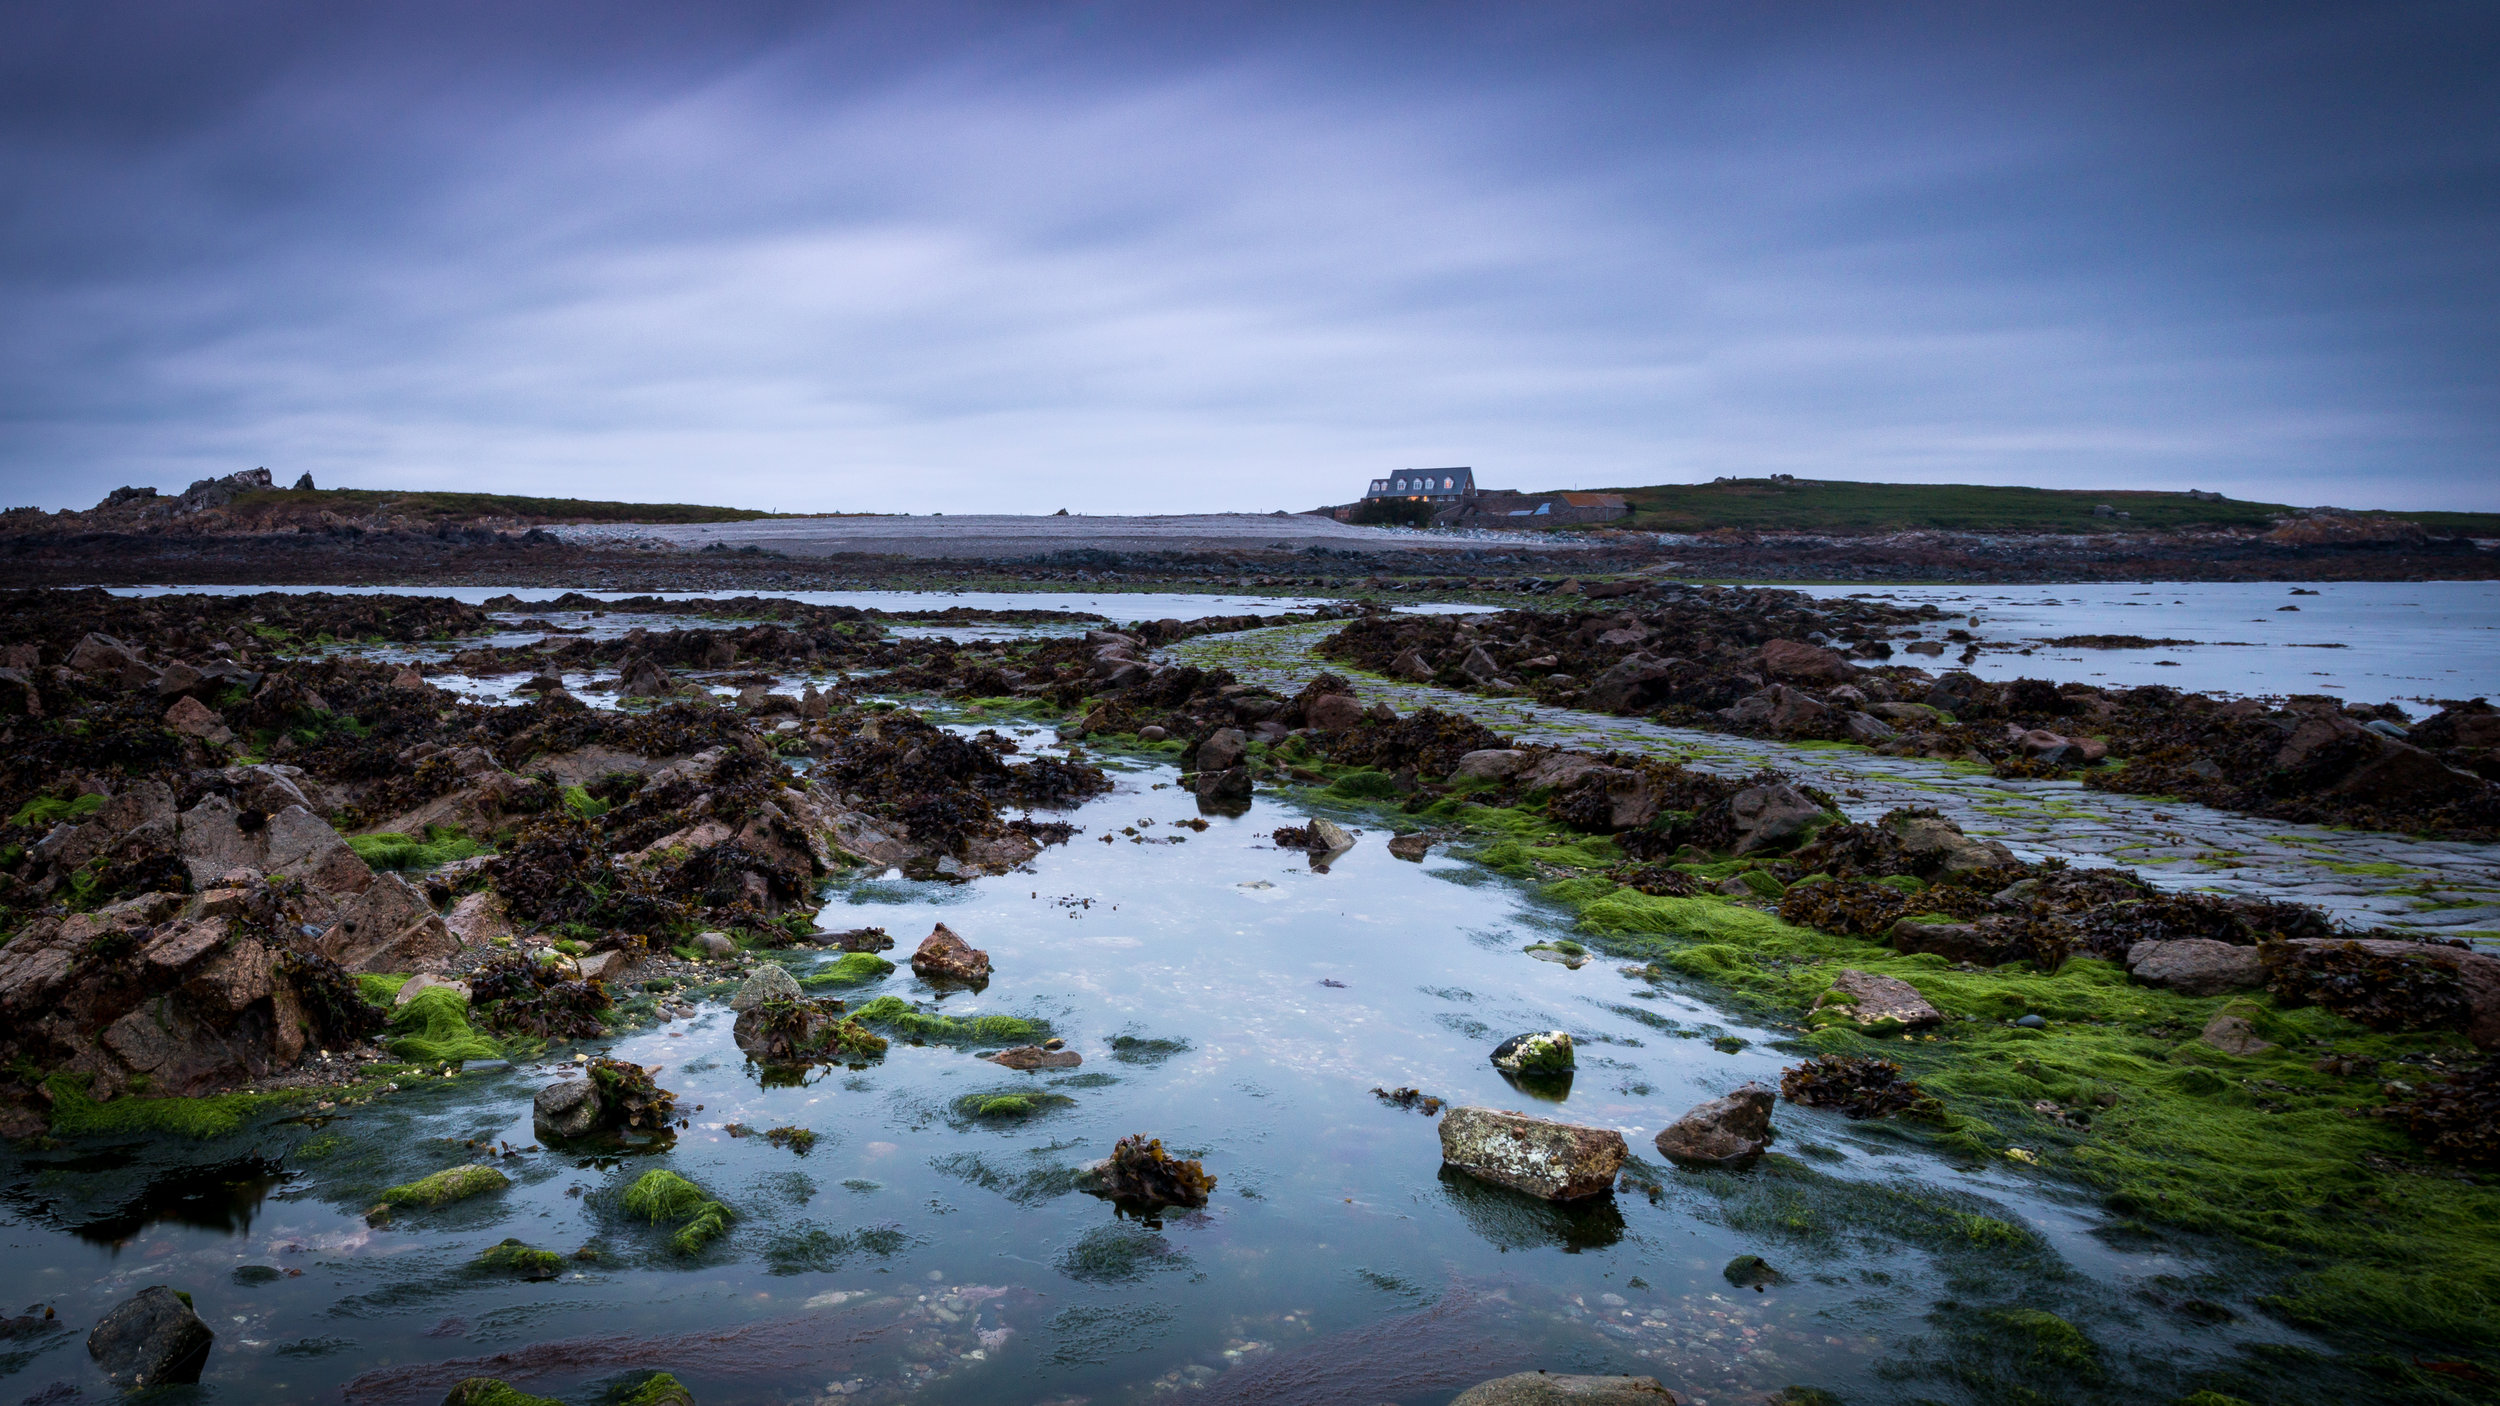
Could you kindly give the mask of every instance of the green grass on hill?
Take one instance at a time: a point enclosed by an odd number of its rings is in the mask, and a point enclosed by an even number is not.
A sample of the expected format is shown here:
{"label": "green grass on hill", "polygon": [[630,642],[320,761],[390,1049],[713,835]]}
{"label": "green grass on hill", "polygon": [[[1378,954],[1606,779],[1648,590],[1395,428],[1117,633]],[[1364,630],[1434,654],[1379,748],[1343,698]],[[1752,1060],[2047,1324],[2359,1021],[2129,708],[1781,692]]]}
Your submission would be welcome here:
{"label": "green grass on hill", "polygon": [[[1923,528],[1968,531],[2072,531],[2114,527],[2155,531],[2202,527],[2263,528],[2292,508],[2282,504],[2190,498],[2185,492],[2058,490],[2006,486],[1890,484],[1808,480],[1733,479],[1701,484],[1677,484],[1601,490],[1624,495],[1634,509],[1632,518],[1614,525],[1652,530],[1703,531],[1715,528],[1870,533]],[[2370,513],[2418,522],[2433,532],[2500,535],[2500,513]],[[2130,516],[2125,519],[2094,518],[2092,508],[2103,503]]]}
{"label": "green grass on hill", "polygon": [[469,520],[485,516],[519,518],[547,523],[602,522],[665,524],[747,521],[782,516],[767,511],[684,504],[635,503],[458,492],[361,490],[355,489],[299,490],[286,489],[239,494],[233,506],[246,510],[277,508],[325,509],[346,516],[363,516],[384,511],[429,522]]}

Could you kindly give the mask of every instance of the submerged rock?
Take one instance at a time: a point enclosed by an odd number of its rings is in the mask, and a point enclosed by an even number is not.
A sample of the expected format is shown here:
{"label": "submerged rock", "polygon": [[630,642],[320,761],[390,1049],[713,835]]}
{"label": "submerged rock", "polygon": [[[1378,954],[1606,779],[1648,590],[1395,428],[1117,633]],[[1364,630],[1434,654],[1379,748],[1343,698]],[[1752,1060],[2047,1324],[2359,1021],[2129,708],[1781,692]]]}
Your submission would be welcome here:
{"label": "submerged rock", "polygon": [[128,1391],[198,1381],[216,1336],[194,1310],[188,1296],[161,1284],[144,1288],[109,1312],[88,1335],[87,1350],[110,1381]]}
{"label": "submerged rock", "polygon": [[1572,1037],[1564,1031],[1544,1031],[1513,1036],[1495,1047],[1490,1060],[1498,1068],[1510,1073],[1528,1075],[1556,1075],[1571,1073],[1576,1067]]}
{"label": "submerged rock", "polygon": [[1520,1373],[1478,1384],[1454,1397],[1448,1406],[1682,1406],[1683,1398],[1650,1376],[1565,1375],[1540,1371]]}
{"label": "submerged rock", "polygon": [[940,922],[915,951],[910,963],[917,974],[928,980],[984,984],[992,974],[988,953],[972,946]]}
{"label": "submerged rock", "polygon": [[1452,1108],[1442,1119],[1439,1127],[1444,1163],[1486,1181],[1549,1200],[1572,1200],[1609,1193],[1628,1152],[1623,1137],[1615,1130],[1571,1125],[1483,1107]]}
{"label": "submerged rock", "polygon": [[1729,1166],[1745,1164],[1761,1154],[1776,1137],[1770,1121],[1776,1098],[1774,1091],[1750,1082],[1726,1095],[1695,1106],[1658,1134],[1654,1142],[1659,1153],[1678,1163],[1699,1166]]}

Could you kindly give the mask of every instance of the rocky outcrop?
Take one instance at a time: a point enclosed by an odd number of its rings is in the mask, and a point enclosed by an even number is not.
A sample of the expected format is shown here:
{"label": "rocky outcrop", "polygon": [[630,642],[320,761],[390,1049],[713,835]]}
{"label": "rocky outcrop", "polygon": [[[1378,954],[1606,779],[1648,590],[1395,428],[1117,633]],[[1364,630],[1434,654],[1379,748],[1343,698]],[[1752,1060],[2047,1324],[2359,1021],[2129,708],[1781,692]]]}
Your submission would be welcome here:
{"label": "rocky outcrop", "polygon": [[97,1323],[87,1339],[88,1352],[109,1381],[128,1392],[198,1381],[216,1337],[196,1313],[188,1297],[160,1284],[143,1289],[117,1306]]}
{"label": "rocky outcrop", "polygon": [[350,972],[363,973],[440,971],[447,969],[464,945],[432,907],[422,891],[397,874],[374,876],[364,889],[341,905],[337,922],[318,939],[317,949]]}
{"label": "rocky outcrop", "polygon": [[1741,790],[1729,799],[1731,822],[1737,836],[1736,853],[1743,854],[1780,848],[1797,842],[1830,818],[1823,808],[1788,783],[1777,782]]}
{"label": "rocky outcrop", "polygon": [[1657,1135],[1655,1145],[1660,1154],[1679,1164],[1697,1166],[1736,1166],[1748,1163],[1765,1151],[1776,1136],[1770,1121],[1776,1101],[1776,1092],[1749,1082],[1728,1094],[1693,1107]]}
{"label": "rocky outcrop", "polygon": [[1571,1125],[1483,1107],[1460,1107],[1445,1113],[1439,1127],[1444,1163],[1478,1179],[1548,1200],[1568,1201],[1609,1193],[1628,1152],[1624,1140],[1616,1130]]}
{"label": "rocky outcrop", "polygon": [[1955,822],[1933,813],[1898,812],[1885,816],[1881,828],[1897,842],[1904,857],[1921,877],[1931,878],[2018,864],[2017,857],[2002,844],[1992,840],[1975,840],[1963,834]]}
{"label": "rocky outcrop", "polygon": [[938,982],[985,983],[991,975],[991,964],[987,952],[972,947],[941,922],[915,951],[910,961],[914,971],[925,979]]}

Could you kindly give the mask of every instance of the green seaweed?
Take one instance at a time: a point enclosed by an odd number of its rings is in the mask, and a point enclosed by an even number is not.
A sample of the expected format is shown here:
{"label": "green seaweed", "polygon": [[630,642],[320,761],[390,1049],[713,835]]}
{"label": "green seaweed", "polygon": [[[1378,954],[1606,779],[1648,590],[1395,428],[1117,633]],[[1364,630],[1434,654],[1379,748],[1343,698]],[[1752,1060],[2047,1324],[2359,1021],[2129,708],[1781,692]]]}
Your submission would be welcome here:
{"label": "green seaweed", "polygon": [[874,953],[854,952],[845,954],[827,967],[800,978],[801,986],[809,988],[853,985],[886,977],[896,969],[894,963]]}
{"label": "green seaweed", "polygon": [[559,1401],[527,1394],[497,1379],[479,1377],[465,1379],[455,1385],[443,1402],[443,1406],[563,1406]]}
{"label": "green seaweed", "polygon": [[733,1214],[720,1202],[709,1197],[698,1185],[667,1169],[653,1169],[636,1180],[624,1193],[622,1206],[630,1214],[657,1226],[675,1222],[678,1226],[670,1241],[671,1248],[681,1254],[692,1254],[726,1233]]}
{"label": "green seaweed", "polygon": [[555,1277],[561,1270],[565,1262],[564,1256],[556,1252],[532,1247],[517,1239],[508,1238],[476,1256],[473,1264],[480,1268],[514,1273],[526,1278],[542,1279]]}
{"label": "green seaweed", "polygon": [[371,867],[378,870],[424,870],[491,852],[453,827],[430,827],[427,839],[419,840],[394,831],[348,836],[348,846]]}
{"label": "green seaweed", "polygon": [[72,799],[41,797],[26,802],[9,820],[11,825],[31,827],[55,825],[64,821],[84,819],[102,809],[107,797],[97,793],[88,793]]}
{"label": "green seaweed", "polygon": [[89,1097],[79,1076],[58,1074],[44,1082],[52,1102],[51,1131],[56,1136],[159,1134],[206,1140],[231,1135],[258,1114],[304,1096],[294,1091],[274,1093],[235,1093],[194,1097],[122,1097],[102,1102]]}
{"label": "green seaweed", "polygon": [[391,1023],[386,1048],[399,1058],[426,1063],[443,1063],[500,1058],[504,1052],[499,1042],[474,1030],[467,1021],[468,1001],[453,989],[437,986],[421,991],[397,1011]]}
{"label": "green seaweed", "polygon": [[886,1029],[918,1043],[955,1045],[1038,1042],[1053,1033],[1046,1022],[1020,1017],[993,1015],[957,1018],[920,1010],[901,998],[889,995],[866,1001],[851,1016],[862,1024]]}
{"label": "green seaweed", "polygon": [[510,1179],[499,1170],[479,1164],[465,1164],[436,1172],[416,1181],[385,1189],[376,1200],[379,1207],[404,1208],[410,1207],[429,1208],[438,1207],[510,1187]]}

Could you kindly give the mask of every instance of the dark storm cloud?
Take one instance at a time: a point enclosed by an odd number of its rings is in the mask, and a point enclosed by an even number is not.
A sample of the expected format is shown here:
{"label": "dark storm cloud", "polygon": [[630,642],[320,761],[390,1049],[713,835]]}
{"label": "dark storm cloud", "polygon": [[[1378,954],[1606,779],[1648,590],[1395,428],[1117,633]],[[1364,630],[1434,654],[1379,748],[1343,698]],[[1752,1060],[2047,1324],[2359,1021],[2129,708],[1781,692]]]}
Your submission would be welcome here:
{"label": "dark storm cloud", "polygon": [[10,500],[81,506],[122,481],[167,485],[253,463],[327,482],[874,509],[1261,509],[1338,500],[1385,466],[1469,461],[1494,483],[1591,486],[1747,474],[2217,488],[2294,502],[2499,507],[2500,113],[2489,81],[2500,24],[2481,6],[2104,10],[1571,8],[355,7],[17,7],[0,21],[0,470]]}

